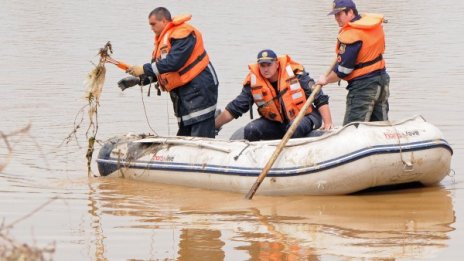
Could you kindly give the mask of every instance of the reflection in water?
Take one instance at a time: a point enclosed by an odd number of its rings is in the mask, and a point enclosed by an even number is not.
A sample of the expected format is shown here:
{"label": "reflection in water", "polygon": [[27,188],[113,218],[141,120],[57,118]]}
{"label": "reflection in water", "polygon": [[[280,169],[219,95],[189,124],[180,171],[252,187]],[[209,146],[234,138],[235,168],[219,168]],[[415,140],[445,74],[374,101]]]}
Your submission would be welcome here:
{"label": "reflection in water", "polygon": [[[99,179],[92,183],[95,187],[90,196],[90,207],[101,206],[101,210],[92,209],[89,213],[104,226],[107,219],[113,219],[109,225],[117,224],[113,218],[125,219],[123,232],[137,233],[139,237],[147,234],[155,252],[151,257],[172,259],[191,260],[194,255],[196,260],[222,260],[226,257],[236,260],[299,260],[303,258],[311,260],[324,260],[325,257],[382,259],[434,257],[442,248],[447,247],[448,233],[454,229],[450,225],[455,222],[453,206],[448,191],[440,188],[428,188],[349,196],[319,197],[259,197],[253,201],[242,199],[244,195],[121,180]],[[109,246],[110,242],[100,242],[98,255],[113,247]],[[133,258],[147,253],[132,253],[125,251],[125,258]],[[103,233],[101,239],[109,238],[104,229],[97,231]],[[171,234],[172,241],[166,241],[166,234]]]}
{"label": "reflection in water", "polygon": [[94,230],[95,238],[95,255],[96,260],[107,260],[104,256],[105,248],[103,241],[103,234],[101,222],[101,218],[102,214],[100,208],[99,203],[100,202],[93,197],[97,194],[94,188],[89,185],[89,200],[88,204],[89,208],[89,212],[91,219],[92,229]]}
{"label": "reflection in water", "polygon": [[[278,230],[276,230],[275,225],[268,221],[268,217],[261,215],[259,209],[253,208],[251,210],[252,214],[257,217],[259,222],[268,230],[268,234],[264,234],[264,240],[256,240],[251,241],[251,245],[242,248],[245,249],[249,252],[252,260],[298,260],[302,257],[306,257],[310,260],[320,260],[315,251],[312,247],[305,248],[301,247],[300,243],[296,240],[291,239],[288,235]],[[253,238],[257,238],[254,235]]]}
{"label": "reflection in water", "polygon": [[224,243],[220,238],[222,233],[218,230],[198,229],[183,229],[180,236],[179,251],[179,260],[223,260],[225,256],[223,249]]}

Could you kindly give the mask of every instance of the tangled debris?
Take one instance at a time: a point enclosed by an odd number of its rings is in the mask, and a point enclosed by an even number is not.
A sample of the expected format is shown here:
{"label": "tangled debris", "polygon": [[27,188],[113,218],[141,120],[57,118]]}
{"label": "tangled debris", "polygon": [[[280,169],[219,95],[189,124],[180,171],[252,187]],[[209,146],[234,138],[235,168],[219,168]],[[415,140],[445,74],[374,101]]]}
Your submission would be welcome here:
{"label": "tangled debris", "polygon": [[111,53],[113,52],[111,43],[108,41],[103,48],[100,49],[98,55],[100,56],[100,60],[93,70],[87,75],[87,80],[85,81],[85,85],[86,89],[84,97],[90,102],[95,102],[96,105],[99,105],[99,100],[102,89],[104,84],[106,72],[105,64]]}
{"label": "tangled debris", "polygon": [[[98,63],[92,71],[87,76],[85,83],[85,94],[84,96],[88,103],[82,107],[76,115],[74,123],[74,129],[64,141],[68,144],[73,137],[77,140],[76,134],[81,125],[84,120],[84,112],[87,107],[87,111],[89,122],[86,132],[87,144],[87,149],[86,154],[88,175],[91,176],[91,162],[94,150],[95,142],[99,142],[96,137],[98,130],[98,111],[99,101],[105,80],[106,71],[105,64],[113,52],[111,43],[109,41],[99,50],[98,54],[100,58]],[[80,120],[77,120],[80,116]]]}

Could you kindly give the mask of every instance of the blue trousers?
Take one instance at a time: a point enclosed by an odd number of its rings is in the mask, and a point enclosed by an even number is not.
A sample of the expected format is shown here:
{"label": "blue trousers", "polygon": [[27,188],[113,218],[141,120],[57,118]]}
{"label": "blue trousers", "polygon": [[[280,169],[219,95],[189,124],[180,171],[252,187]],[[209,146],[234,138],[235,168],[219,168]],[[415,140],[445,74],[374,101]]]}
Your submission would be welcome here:
{"label": "blue trousers", "polygon": [[177,136],[185,136],[200,137],[215,138],[215,119],[214,117],[210,117],[200,122],[196,123],[186,126],[181,123],[179,125],[179,129],[177,133]]}
{"label": "blue trousers", "polygon": [[[291,125],[293,121],[288,123],[282,123],[274,121],[261,117],[249,123],[245,126],[244,133],[244,138],[250,141],[267,140],[280,139],[284,136],[288,129]],[[308,136],[313,129],[313,122],[310,115],[306,115],[301,121],[291,138],[297,138],[304,137]]]}

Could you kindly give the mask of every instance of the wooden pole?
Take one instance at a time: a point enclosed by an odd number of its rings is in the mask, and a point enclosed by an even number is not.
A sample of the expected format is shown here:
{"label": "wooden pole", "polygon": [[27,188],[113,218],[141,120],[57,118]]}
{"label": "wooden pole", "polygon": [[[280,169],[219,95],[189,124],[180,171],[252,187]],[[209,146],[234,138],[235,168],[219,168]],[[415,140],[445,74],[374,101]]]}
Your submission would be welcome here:
{"label": "wooden pole", "polygon": [[[297,116],[277,147],[255,182],[249,191],[244,198],[251,200],[262,182],[273,165],[275,161],[280,154],[282,150],[295,131],[305,114],[309,106],[313,103],[315,96],[320,90],[322,86],[318,84],[314,87],[310,96],[304,105],[299,112]],[[330,70],[326,73],[326,77],[331,71],[336,62],[336,59],[333,64],[329,69]]]}

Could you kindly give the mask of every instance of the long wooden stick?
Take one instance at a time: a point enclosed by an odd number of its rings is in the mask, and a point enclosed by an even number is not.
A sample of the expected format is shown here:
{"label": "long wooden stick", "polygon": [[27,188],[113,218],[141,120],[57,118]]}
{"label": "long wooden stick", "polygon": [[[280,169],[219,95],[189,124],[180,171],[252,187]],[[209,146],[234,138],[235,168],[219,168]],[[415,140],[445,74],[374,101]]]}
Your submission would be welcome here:
{"label": "long wooden stick", "polygon": [[[313,103],[315,96],[320,90],[322,86],[318,84],[314,87],[310,96],[304,105],[299,112],[297,116],[277,147],[255,182],[249,191],[244,198],[251,200],[262,182],[277,158],[280,154],[282,150],[295,131],[305,114],[309,106]],[[332,65],[329,70],[326,74],[327,75],[331,72],[334,65],[336,61]]]}

